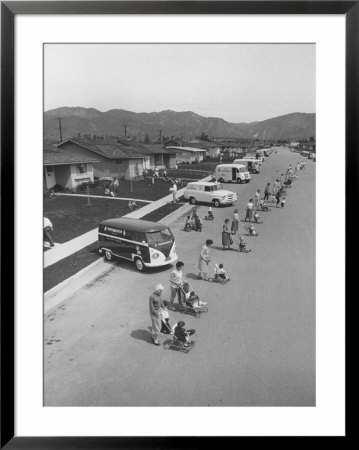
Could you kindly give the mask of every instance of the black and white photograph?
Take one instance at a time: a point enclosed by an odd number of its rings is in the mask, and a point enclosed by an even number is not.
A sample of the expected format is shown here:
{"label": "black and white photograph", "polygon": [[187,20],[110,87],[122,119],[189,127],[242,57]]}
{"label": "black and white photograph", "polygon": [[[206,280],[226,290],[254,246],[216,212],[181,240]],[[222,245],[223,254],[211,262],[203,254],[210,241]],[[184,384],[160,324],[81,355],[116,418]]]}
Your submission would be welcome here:
{"label": "black and white photograph", "polygon": [[308,43],[44,43],[43,48],[43,287],[44,298],[43,349],[43,406],[85,407],[312,407],[316,406],[316,44]]}

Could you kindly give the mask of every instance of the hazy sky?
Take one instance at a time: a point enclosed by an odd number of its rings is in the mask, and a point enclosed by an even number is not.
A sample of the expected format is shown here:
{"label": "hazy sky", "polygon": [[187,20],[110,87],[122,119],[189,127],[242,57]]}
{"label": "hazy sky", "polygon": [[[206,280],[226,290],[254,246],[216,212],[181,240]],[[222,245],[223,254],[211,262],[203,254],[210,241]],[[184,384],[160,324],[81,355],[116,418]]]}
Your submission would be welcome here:
{"label": "hazy sky", "polygon": [[162,110],[191,111],[203,116],[220,117],[231,122],[248,122],[265,119],[293,112],[315,112],[315,44],[83,44],[46,44],[44,55],[44,100],[45,110],[66,106],[92,107],[102,111],[113,109],[124,109],[136,112],[158,112]]}

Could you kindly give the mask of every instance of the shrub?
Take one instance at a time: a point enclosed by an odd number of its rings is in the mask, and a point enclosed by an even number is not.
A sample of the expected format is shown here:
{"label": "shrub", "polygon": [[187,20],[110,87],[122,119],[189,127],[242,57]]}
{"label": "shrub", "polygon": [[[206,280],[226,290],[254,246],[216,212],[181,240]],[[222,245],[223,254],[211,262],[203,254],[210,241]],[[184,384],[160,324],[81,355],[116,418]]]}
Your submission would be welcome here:
{"label": "shrub", "polygon": [[57,192],[61,192],[65,189],[60,185],[58,184],[55,184],[52,189],[54,189],[52,190],[56,193]]}
{"label": "shrub", "polygon": [[84,183],[80,183],[76,186],[76,190],[79,191],[83,191],[87,189],[89,185],[89,183],[87,182],[82,182]]}

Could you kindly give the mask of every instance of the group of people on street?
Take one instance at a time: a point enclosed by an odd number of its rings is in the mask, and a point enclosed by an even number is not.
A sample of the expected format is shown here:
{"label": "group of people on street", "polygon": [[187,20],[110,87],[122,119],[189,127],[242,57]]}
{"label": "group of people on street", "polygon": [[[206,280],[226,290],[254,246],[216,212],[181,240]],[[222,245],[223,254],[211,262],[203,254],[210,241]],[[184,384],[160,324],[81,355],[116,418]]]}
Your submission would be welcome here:
{"label": "group of people on street", "polygon": [[[151,339],[156,346],[160,345],[159,339],[158,339],[161,334],[172,334],[186,346],[191,342],[189,338],[194,332],[194,330],[184,330],[185,323],[181,320],[173,325],[170,324],[170,318],[168,310],[174,310],[174,301],[177,296],[181,308],[185,302],[185,297],[183,293],[183,288],[184,282],[182,270],[184,266],[183,261],[178,261],[174,270],[171,272],[169,280],[171,293],[169,302],[162,299],[162,293],[164,289],[163,284],[157,284],[149,299],[149,309],[152,326],[152,334]],[[197,298],[197,302],[199,302],[198,296]]]}
{"label": "group of people on street", "polygon": [[[188,340],[189,333],[184,330],[184,322],[178,322],[174,327],[170,327],[168,319],[168,313],[167,309],[174,310],[174,302],[177,296],[181,310],[187,298],[183,294],[183,288],[184,282],[182,270],[184,266],[183,261],[178,261],[174,270],[171,272],[169,280],[171,293],[169,302],[162,301],[161,296],[163,289],[162,285],[157,285],[154,292],[150,297],[150,313],[152,321],[152,339],[155,345],[160,345],[158,339],[159,334],[168,330],[173,334],[175,328],[182,328],[179,334],[183,334],[182,338]],[[270,196],[275,196],[276,200],[276,207],[280,204],[283,208],[285,203],[284,188],[286,181],[295,179],[295,172],[304,169],[305,165],[298,163],[294,170],[290,164],[287,171],[277,178],[273,184],[273,189],[271,189],[271,182],[267,183],[264,190],[264,197],[261,196],[261,190],[257,189],[253,198],[250,199],[246,207],[246,212],[244,222],[250,221],[250,226],[247,230],[249,236],[258,236],[253,223],[263,223],[258,211],[271,211],[264,201],[269,200]],[[198,280],[212,281],[219,280],[223,284],[230,279],[227,275],[222,264],[216,264],[210,255],[210,250],[213,245],[213,240],[207,239],[205,243],[201,248],[198,263]],[[230,249],[233,243],[233,235],[239,237],[238,246],[238,251],[246,253],[250,252],[245,241],[243,234],[240,230],[240,222],[238,209],[234,209],[232,222],[229,218],[225,218],[222,229],[222,245],[225,250]],[[187,216],[185,228],[190,228],[198,216],[197,211],[194,211],[191,216]],[[208,270],[210,261],[215,265],[215,274],[213,279],[208,276]],[[214,218],[211,207],[206,217]]]}

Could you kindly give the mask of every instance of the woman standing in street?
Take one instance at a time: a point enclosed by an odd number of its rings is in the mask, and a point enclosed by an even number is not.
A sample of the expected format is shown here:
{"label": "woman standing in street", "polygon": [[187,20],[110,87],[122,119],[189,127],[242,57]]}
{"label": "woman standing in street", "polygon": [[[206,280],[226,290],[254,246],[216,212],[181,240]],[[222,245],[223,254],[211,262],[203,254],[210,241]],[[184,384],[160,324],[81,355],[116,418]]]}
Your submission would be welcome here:
{"label": "woman standing in street", "polygon": [[223,250],[230,249],[230,247],[233,242],[232,237],[231,239],[231,234],[229,230],[229,224],[230,220],[228,219],[229,218],[225,219],[222,230],[222,241],[223,249],[225,249]]}
{"label": "woman standing in street", "polygon": [[253,199],[250,199],[248,204],[247,204],[245,220],[246,222],[248,218],[249,222],[250,221],[252,220],[253,208]]}
{"label": "woman standing in street", "polygon": [[161,284],[157,284],[154,291],[149,298],[149,308],[150,316],[152,323],[152,340],[155,345],[159,346],[160,344],[158,340],[158,337],[161,331],[162,321],[162,317],[161,315],[163,307],[163,302],[161,296],[162,292],[164,288]]}
{"label": "woman standing in street", "polygon": [[182,268],[184,267],[184,263],[182,261],[178,261],[176,264],[176,269],[171,272],[170,277],[170,283],[171,295],[169,303],[169,309],[174,309],[174,301],[177,294],[179,302],[181,305],[185,302],[182,299],[180,289],[183,285],[183,277]]}
{"label": "woman standing in street", "polygon": [[238,231],[239,218],[238,214],[238,210],[236,209],[235,209],[233,214],[233,218],[231,228],[231,234],[236,234]]}
{"label": "woman standing in street", "polygon": [[208,280],[207,273],[208,265],[211,259],[209,255],[209,251],[211,246],[213,245],[213,241],[211,240],[206,240],[206,244],[202,247],[199,258],[198,267],[199,272],[198,279],[201,279]]}

